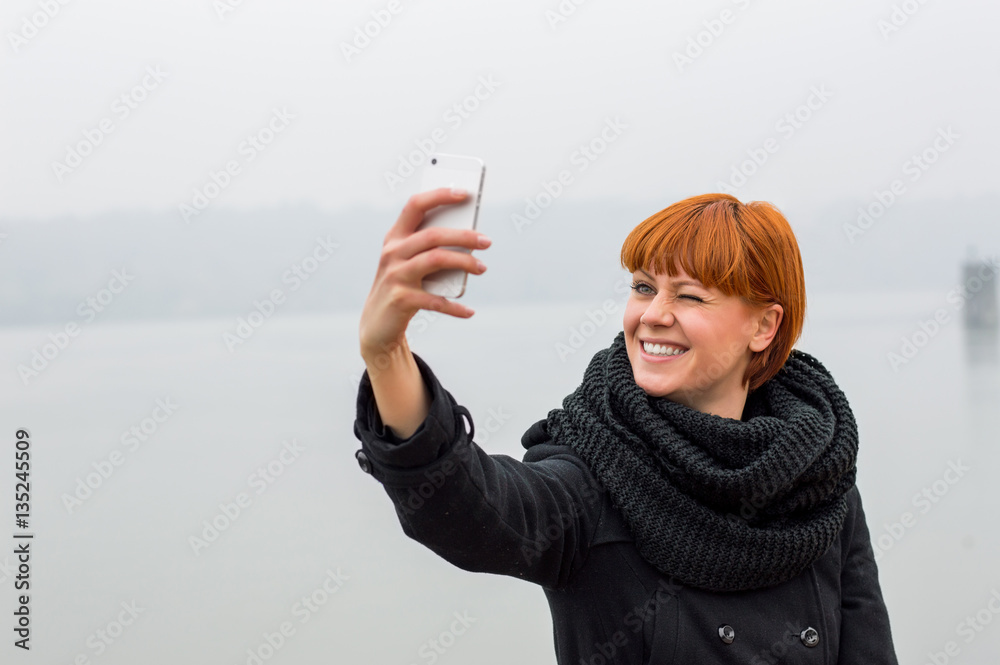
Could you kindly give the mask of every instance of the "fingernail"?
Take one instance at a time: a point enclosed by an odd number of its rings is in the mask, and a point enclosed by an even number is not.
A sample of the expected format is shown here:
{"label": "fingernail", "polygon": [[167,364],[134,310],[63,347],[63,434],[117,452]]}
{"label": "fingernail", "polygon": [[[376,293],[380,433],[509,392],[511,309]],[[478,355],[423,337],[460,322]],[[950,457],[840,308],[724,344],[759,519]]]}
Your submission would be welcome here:
{"label": "fingernail", "polygon": [[492,241],[490,238],[484,235],[480,235],[478,239],[478,246],[482,248],[488,247],[491,245]]}
{"label": "fingernail", "polygon": [[468,190],[461,188],[451,188],[451,192],[454,197],[463,197],[468,195]]}
{"label": "fingernail", "polygon": [[486,270],[486,266],[482,261],[478,260],[477,261],[477,266],[480,271],[484,271]]}

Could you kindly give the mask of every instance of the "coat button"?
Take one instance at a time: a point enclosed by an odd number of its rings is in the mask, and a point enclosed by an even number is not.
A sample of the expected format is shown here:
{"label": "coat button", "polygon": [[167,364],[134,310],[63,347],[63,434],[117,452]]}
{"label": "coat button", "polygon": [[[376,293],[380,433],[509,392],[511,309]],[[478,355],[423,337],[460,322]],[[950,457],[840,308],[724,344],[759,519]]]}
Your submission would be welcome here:
{"label": "coat button", "polygon": [[815,647],[819,642],[819,635],[817,630],[811,627],[808,627],[800,633],[800,638],[803,644],[808,647]]}
{"label": "coat button", "polygon": [[723,643],[727,644],[731,644],[734,640],[735,635],[734,630],[731,625],[727,624],[719,627],[718,632],[719,636]]}
{"label": "coat button", "polygon": [[369,474],[371,473],[371,464],[367,456],[361,449],[356,451],[355,456],[357,460],[362,471]]}

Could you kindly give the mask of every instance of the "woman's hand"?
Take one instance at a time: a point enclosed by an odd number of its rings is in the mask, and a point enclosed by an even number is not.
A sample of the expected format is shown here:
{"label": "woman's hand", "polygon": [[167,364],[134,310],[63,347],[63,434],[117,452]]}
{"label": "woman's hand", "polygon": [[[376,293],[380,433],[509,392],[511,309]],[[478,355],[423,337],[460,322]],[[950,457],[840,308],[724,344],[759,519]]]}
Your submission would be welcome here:
{"label": "woman's hand", "polygon": [[423,276],[442,269],[459,268],[473,274],[481,274],[487,268],[469,253],[445,249],[441,245],[483,248],[490,246],[489,239],[473,230],[431,227],[416,231],[426,212],[439,205],[463,201],[468,194],[455,195],[449,188],[441,188],[411,196],[395,224],[386,235],[375,279],[361,316],[360,331],[361,352],[366,364],[377,409],[384,425],[400,438],[409,439],[427,417],[431,403],[431,396],[406,342],[405,331],[411,319],[419,309],[428,309],[466,318],[474,314],[473,310],[440,296],[429,294],[422,287]]}
{"label": "woman's hand", "polygon": [[421,287],[424,276],[442,269],[457,268],[473,274],[482,274],[487,268],[469,253],[446,249],[441,246],[459,246],[482,250],[492,243],[487,237],[475,230],[431,227],[416,231],[426,212],[439,205],[461,202],[468,194],[455,195],[448,187],[412,195],[395,223],[386,234],[374,283],[363,308],[359,330],[362,356],[369,365],[374,364],[381,354],[390,354],[401,345],[405,346],[405,331],[409,322],[419,309],[428,309],[468,319],[475,313],[472,309],[441,296],[429,294]]}

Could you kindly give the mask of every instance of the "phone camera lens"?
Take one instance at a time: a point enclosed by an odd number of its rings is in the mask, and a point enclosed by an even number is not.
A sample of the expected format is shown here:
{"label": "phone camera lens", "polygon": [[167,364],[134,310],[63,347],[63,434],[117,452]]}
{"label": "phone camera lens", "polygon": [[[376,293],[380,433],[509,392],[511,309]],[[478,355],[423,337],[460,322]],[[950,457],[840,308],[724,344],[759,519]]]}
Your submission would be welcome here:
{"label": "phone camera lens", "polygon": [[437,158],[432,158],[431,163],[433,165],[437,163]]}

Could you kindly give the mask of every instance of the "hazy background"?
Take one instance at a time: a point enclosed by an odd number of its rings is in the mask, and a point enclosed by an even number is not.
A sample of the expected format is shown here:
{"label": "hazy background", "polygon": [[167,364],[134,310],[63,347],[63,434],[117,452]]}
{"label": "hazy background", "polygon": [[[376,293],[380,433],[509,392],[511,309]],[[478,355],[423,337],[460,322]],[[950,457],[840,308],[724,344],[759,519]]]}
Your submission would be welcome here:
{"label": "hazy background", "polygon": [[[241,663],[288,619],[298,630],[266,663],[426,663],[419,650],[464,610],[479,620],[437,662],[554,662],[550,618],[541,590],[520,581],[460,571],[403,535],[381,486],[357,468],[352,427],[358,375],[357,325],[385,233],[420,180],[419,145],[481,157],[488,166],[479,224],[495,243],[480,254],[490,271],[471,279],[464,302],[478,311],[469,321],[424,314],[410,326],[411,344],[479,423],[498,407],[513,415],[497,433],[476,437],[489,451],[521,458],[520,435],[577,385],[588,359],[621,329],[620,245],[634,225],[680,198],[722,189],[779,206],[794,227],[803,253],[810,308],[800,346],[825,362],[852,401],[861,434],[859,481],[873,537],[883,535],[956,458],[974,466],[878,562],[901,662],[923,662],[954,640],[962,663],[995,663],[1000,634],[987,603],[1000,584],[995,479],[1000,393],[995,340],[971,344],[949,293],[963,286],[962,259],[1000,255],[997,170],[1000,51],[994,36],[1000,8],[986,1],[797,3],[780,0],[671,4],[597,1],[486,4],[432,1],[370,2],[5,2],[0,53],[0,267],[0,425],[8,438],[0,464],[1,520],[13,520],[13,432],[24,426],[33,432],[32,654],[2,644],[2,662],[149,662]],[[188,540],[242,491],[254,502],[207,550],[195,554]],[[292,606],[338,568],[350,578],[306,624],[293,619]],[[294,437],[306,451],[258,496],[247,479]],[[64,498],[116,449],[125,460],[78,509],[68,510]],[[169,395],[180,408],[133,452],[119,440]],[[276,288],[287,297],[242,346],[227,346],[226,337]],[[567,359],[555,352],[610,297],[620,312]],[[11,621],[14,601],[10,531],[0,527],[0,613]],[[942,309],[949,318],[909,362],[893,368],[888,358]],[[99,654],[92,641],[132,600],[147,611]],[[319,238],[338,248],[299,283],[287,271],[308,265]],[[968,644],[955,627],[978,612],[988,621]],[[539,197],[564,169],[573,181],[551,202]],[[514,223],[531,201],[545,204],[529,226]],[[621,129],[610,144],[597,140],[609,120]],[[57,349],[60,331],[74,324],[78,333]],[[51,358],[25,373],[48,343]],[[858,227],[859,208],[871,211],[872,221]],[[601,152],[581,161],[581,145]]]}

